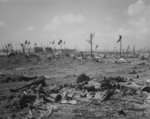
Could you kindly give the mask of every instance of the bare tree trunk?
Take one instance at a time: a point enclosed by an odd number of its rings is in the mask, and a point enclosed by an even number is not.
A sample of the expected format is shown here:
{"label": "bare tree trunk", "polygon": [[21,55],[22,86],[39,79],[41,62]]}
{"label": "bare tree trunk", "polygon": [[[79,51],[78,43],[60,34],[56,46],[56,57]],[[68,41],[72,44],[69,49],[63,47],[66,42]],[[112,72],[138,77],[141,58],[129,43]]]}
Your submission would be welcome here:
{"label": "bare tree trunk", "polygon": [[93,46],[92,48],[93,44],[93,41],[92,43],[94,36],[95,33],[91,33],[89,41],[88,39],[87,41],[91,46],[91,58],[93,55]]}
{"label": "bare tree trunk", "polygon": [[122,55],[122,39],[120,42],[120,59]]}
{"label": "bare tree trunk", "polygon": [[5,45],[5,50],[6,48],[5,53],[6,51],[6,55],[8,58],[8,46]]}
{"label": "bare tree trunk", "polygon": [[61,46],[62,54],[63,54],[62,44],[61,42]]}
{"label": "bare tree trunk", "polygon": [[93,56],[92,45],[92,39],[91,42],[91,58]]}
{"label": "bare tree trunk", "polygon": [[135,56],[135,44],[133,47],[133,53]]}

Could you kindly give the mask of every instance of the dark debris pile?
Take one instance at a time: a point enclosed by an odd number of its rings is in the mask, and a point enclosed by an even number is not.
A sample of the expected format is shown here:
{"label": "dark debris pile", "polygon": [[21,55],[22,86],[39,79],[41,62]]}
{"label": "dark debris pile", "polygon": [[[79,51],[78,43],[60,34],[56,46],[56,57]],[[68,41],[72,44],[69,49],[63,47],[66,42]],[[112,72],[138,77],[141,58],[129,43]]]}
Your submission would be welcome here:
{"label": "dark debris pile", "polygon": [[[69,105],[80,106],[85,104],[85,107],[80,108],[80,117],[89,118],[87,112],[90,113],[87,107],[91,108],[95,105],[99,105],[99,107],[93,107],[94,110],[97,111],[99,110],[99,114],[101,113],[100,117],[107,116],[107,114],[112,115],[117,115],[117,118],[121,118],[118,116],[124,116],[131,115],[131,111],[139,111],[144,114],[149,107],[146,104],[146,107],[142,107],[148,99],[148,94],[146,97],[142,96],[142,90],[139,95],[139,89],[140,85],[130,82],[126,78],[122,77],[105,77],[102,79],[92,79],[84,74],[81,74],[77,79],[76,84],[68,84],[66,83],[59,85],[48,86],[46,83],[46,78],[43,76],[38,77],[34,80],[27,84],[23,86],[18,88],[10,89],[11,96],[7,98],[8,102],[5,106],[5,108],[10,110],[13,114],[10,118],[29,119],[36,119],[49,118],[50,116],[54,117],[54,115],[57,117],[63,109],[61,105]],[[70,113],[79,113],[76,109]],[[83,113],[86,108],[87,113]],[[97,114],[93,110],[93,114]],[[74,114],[74,118],[78,118]],[[145,90],[147,91],[145,87]]]}
{"label": "dark debris pile", "polygon": [[0,83],[8,83],[15,82],[28,81],[32,80],[37,78],[37,76],[32,76],[34,77],[21,75],[9,74],[1,74],[0,77]]}

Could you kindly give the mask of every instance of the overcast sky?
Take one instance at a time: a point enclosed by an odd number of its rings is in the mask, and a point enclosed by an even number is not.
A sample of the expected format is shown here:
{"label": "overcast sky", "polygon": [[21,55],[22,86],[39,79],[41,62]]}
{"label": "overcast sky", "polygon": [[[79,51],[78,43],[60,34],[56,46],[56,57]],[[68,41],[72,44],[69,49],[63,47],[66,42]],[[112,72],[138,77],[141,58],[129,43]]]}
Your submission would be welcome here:
{"label": "overcast sky", "polygon": [[119,44],[115,44],[121,34],[122,35],[123,47],[126,48],[129,44],[131,48],[136,44],[136,48],[141,48],[149,46],[150,42],[149,35],[150,37],[150,0],[0,0],[0,47],[8,43],[14,43],[12,44],[20,43],[24,42],[26,39],[31,42],[32,46],[36,42],[38,46],[45,45],[51,41],[51,43],[54,39],[57,44],[60,39],[66,42],[66,46],[70,48],[75,48],[75,46],[80,49],[85,50],[89,49],[89,45],[86,41],[90,36],[90,32],[95,33],[93,41],[95,46],[94,47],[98,44],[99,46],[99,50],[108,47],[109,49],[119,48]]}

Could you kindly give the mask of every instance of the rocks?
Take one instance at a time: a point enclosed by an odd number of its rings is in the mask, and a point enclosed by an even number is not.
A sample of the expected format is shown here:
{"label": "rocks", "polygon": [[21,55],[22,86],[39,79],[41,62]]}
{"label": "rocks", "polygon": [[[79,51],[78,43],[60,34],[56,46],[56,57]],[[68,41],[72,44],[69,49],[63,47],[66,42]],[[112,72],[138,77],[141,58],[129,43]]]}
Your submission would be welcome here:
{"label": "rocks", "polygon": [[141,91],[141,92],[146,91],[144,92],[150,93],[150,87],[148,86],[146,86],[142,88]]}
{"label": "rocks", "polygon": [[119,58],[121,59],[115,61],[114,63],[131,63],[131,62],[123,58]]}
{"label": "rocks", "polygon": [[130,71],[129,74],[137,74],[137,73],[134,69],[131,73]]}
{"label": "rocks", "polygon": [[93,86],[95,85],[84,85],[83,88],[88,91],[96,91],[95,87]]}
{"label": "rocks", "polygon": [[139,90],[142,89],[143,86],[141,86],[137,84],[134,82],[126,82],[128,83],[124,83],[120,84],[120,85],[125,87],[129,89]]}
{"label": "rocks", "polygon": [[127,116],[126,115],[126,114],[123,109],[122,109],[117,112],[121,115]]}
{"label": "rocks", "polygon": [[82,83],[86,83],[91,80],[89,77],[84,74],[82,74],[78,76],[76,82],[77,84]]}
{"label": "rocks", "polygon": [[[8,103],[7,108],[10,108],[13,113],[16,113],[16,116],[25,117],[35,118],[38,114],[38,117],[42,118],[43,117],[49,118],[51,114],[52,114],[56,111],[63,111],[61,107],[63,106],[66,107],[73,105],[72,107],[81,105],[87,102],[86,106],[93,105],[101,105],[98,107],[102,108],[107,105],[115,102],[116,103],[121,103],[121,101],[133,103],[138,103],[142,106],[142,101],[137,99],[129,99],[125,96],[130,95],[131,95],[131,93],[128,89],[139,90],[140,86],[133,81],[129,82],[126,78],[122,77],[106,77],[99,79],[101,80],[95,80],[97,79],[93,78],[92,79],[84,74],[81,74],[77,79],[77,83],[75,84],[70,84],[65,82],[64,84],[52,86],[51,85],[47,85],[46,80],[48,80],[46,77],[42,76],[37,77],[34,81],[32,81],[26,85],[23,86],[15,89],[10,90],[13,95],[10,102]],[[122,115],[126,116],[128,113],[122,106],[119,111],[117,109],[117,113],[122,116]],[[146,89],[146,87],[141,90],[144,91],[148,91],[148,86]],[[22,115],[23,111],[23,110],[27,110],[26,114]],[[136,95],[137,97],[137,93],[132,93],[132,95]],[[149,97],[147,99],[149,103]],[[126,109],[132,109],[130,107]],[[80,86],[81,88],[78,87]],[[123,99],[124,96],[124,101]]]}
{"label": "rocks", "polygon": [[69,104],[76,105],[77,103],[77,101],[75,100],[66,101],[68,100],[63,100],[62,99],[61,104]]}

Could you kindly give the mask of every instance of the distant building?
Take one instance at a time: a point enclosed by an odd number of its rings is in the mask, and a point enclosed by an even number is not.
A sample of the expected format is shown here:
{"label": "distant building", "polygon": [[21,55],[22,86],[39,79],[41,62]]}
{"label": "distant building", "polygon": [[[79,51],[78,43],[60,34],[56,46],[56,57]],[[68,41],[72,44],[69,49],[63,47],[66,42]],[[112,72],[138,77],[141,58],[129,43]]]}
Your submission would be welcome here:
{"label": "distant building", "polygon": [[[66,53],[74,53],[78,51],[75,49],[63,49],[63,52]],[[57,53],[62,53],[62,50],[60,49],[55,49],[54,51]]]}
{"label": "distant building", "polygon": [[[53,49],[50,47],[45,47],[45,49],[44,49],[41,47],[34,47],[34,52],[37,53],[43,52],[52,53],[52,52],[57,53],[62,53],[62,50],[60,49]],[[78,51],[75,49],[63,49],[63,52],[66,53],[74,53]]]}
{"label": "distant building", "polygon": [[50,47],[45,47],[45,52],[49,53],[53,53],[53,49]]}
{"label": "distant building", "polygon": [[44,52],[43,48],[41,47],[34,47],[34,53],[37,53]]}

